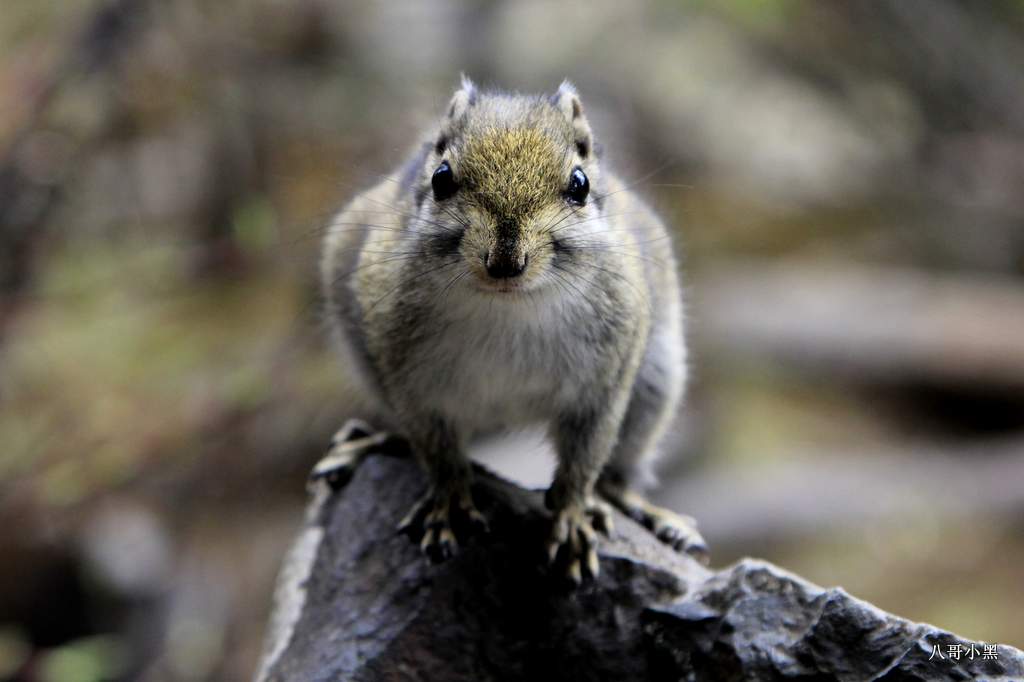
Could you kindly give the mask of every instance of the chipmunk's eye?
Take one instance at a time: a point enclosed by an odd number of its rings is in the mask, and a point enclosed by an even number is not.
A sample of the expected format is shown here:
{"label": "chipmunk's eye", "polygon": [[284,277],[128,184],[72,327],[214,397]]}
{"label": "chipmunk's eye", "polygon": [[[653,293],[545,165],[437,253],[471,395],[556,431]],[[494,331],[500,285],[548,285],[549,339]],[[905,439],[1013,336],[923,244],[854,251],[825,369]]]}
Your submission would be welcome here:
{"label": "chipmunk's eye", "polygon": [[589,181],[585,173],[578,167],[572,171],[566,193],[566,197],[572,202],[579,205],[583,205],[589,193]]}
{"label": "chipmunk's eye", "polygon": [[440,201],[448,198],[454,194],[458,188],[454,178],[454,174],[448,162],[444,160],[434,172],[432,176],[432,187],[435,200]]}

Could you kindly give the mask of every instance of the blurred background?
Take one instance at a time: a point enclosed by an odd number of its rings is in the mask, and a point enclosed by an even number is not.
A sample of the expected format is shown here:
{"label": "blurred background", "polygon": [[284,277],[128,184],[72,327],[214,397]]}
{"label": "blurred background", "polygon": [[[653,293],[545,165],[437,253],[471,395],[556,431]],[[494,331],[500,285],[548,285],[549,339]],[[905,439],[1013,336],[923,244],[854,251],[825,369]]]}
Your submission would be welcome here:
{"label": "blurred background", "polygon": [[[5,0],[0,19],[0,638],[0,680],[247,680],[253,675],[277,565],[301,519],[305,475],[344,416],[340,368],[325,340],[316,285],[316,254],[325,219],[350,196],[393,170],[443,108],[463,70],[484,86],[552,92],[564,76],[576,81],[609,163],[677,228],[686,274],[694,379],[682,431],[664,461],[658,501],[698,517],[719,567],[745,555],[762,556],[825,586],[838,585],[880,607],[981,640],[1024,646],[1024,42],[1024,3],[880,0],[870,3],[796,0],[523,2],[260,0]],[[542,466],[507,445],[510,470],[542,477]]]}

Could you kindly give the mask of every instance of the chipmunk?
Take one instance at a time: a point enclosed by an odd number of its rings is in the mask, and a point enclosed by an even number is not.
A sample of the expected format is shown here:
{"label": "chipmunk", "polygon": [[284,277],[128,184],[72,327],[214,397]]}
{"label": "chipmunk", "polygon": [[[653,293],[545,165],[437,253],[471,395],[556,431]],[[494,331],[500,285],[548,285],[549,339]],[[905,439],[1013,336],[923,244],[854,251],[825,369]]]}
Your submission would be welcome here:
{"label": "chipmunk", "polygon": [[[473,502],[468,444],[479,434],[539,422],[547,424],[559,461],[545,500],[554,517],[547,548],[551,562],[563,565],[572,583],[598,576],[597,533],[611,531],[610,502],[677,549],[702,557],[707,550],[692,520],[648,504],[633,487],[651,481],[651,462],[682,397],[686,376],[681,294],[671,242],[663,224],[627,186],[603,168],[577,90],[566,80],[552,97],[482,91],[464,76],[441,122],[398,173],[353,199],[331,222],[323,245],[322,280],[329,318],[344,351],[390,432],[402,435],[429,476],[429,488],[402,522],[433,561],[450,557],[472,532],[485,532],[488,524]],[[335,451],[313,473],[350,468],[384,436],[351,425],[335,438]]]}

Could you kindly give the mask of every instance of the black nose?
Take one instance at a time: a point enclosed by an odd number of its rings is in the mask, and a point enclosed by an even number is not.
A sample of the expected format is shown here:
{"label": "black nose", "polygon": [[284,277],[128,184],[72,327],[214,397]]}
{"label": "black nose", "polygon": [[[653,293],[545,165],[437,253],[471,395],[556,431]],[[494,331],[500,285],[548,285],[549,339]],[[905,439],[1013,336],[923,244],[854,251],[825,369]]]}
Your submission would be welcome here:
{"label": "black nose", "polygon": [[485,259],[485,264],[486,270],[489,276],[495,279],[506,279],[520,276],[525,271],[526,265],[526,257],[520,262],[516,257],[497,257],[493,254],[488,254]]}

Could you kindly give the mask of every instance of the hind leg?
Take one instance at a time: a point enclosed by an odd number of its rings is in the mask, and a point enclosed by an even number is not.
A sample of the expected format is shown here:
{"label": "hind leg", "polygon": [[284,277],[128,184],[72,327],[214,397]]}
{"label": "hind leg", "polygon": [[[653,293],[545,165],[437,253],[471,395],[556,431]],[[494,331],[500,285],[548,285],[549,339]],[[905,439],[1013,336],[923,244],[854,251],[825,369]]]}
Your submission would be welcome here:
{"label": "hind leg", "polygon": [[653,479],[651,471],[657,449],[674,415],[681,396],[684,378],[682,370],[660,364],[653,356],[658,354],[649,352],[635,382],[626,415],[619,433],[619,438],[611,459],[602,472],[596,486],[597,492],[620,511],[652,531],[661,541],[706,563],[708,558],[708,549],[692,518],[652,504],[638,492],[638,488],[651,483]]}
{"label": "hind leg", "polygon": [[616,483],[602,477],[597,486],[598,493],[625,514],[647,528],[661,541],[679,551],[687,554],[704,564],[708,563],[709,555],[707,546],[697,528],[696,522],[693,518],[650,503],[640,494],[621,484]]}
{"label": "hind leg", "polygon": [[397,453],[405,449],[406,445],[402,439],[386,431],[376,430],[364,421],[357,419],[349,419],[332,437],[328,452],[314,467],[309,476],[310,484],[323,479],[334,491],[343,488],[352,477],[364,458],[375,452]]}

